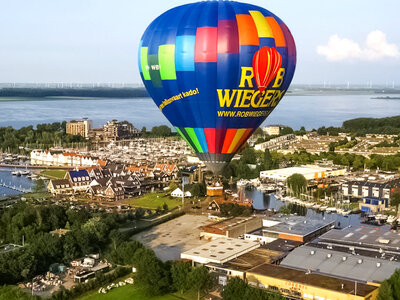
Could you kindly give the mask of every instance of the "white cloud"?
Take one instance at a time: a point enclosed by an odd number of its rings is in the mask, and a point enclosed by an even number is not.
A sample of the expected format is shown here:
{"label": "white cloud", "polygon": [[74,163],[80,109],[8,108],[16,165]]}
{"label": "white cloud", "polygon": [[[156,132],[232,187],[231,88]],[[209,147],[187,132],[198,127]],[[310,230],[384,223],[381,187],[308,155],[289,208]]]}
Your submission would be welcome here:
{"label": "white cloud", "polygon": [[348,59],[371,60],[378,60],[387,57],[392,57],[396,58],[400,57],[399,49],[397,45],[388,43],[386,39],[386,35],[382,31],[376,30],[368,34],[365,45],[361,46],[356,42],[345,38],[341,38],[337,35],[331,36],[327,45],[317,47],[317,53],[325,57],[331,61],[338,61]]}

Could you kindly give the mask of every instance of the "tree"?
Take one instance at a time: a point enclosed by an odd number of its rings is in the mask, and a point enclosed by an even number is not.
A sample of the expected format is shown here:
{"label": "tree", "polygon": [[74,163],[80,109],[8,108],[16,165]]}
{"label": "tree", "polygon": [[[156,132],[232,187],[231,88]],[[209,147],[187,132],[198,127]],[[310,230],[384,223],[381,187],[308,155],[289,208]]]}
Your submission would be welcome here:
{"label": "tree", "polygon": [[268,170],[272,169],[273,165],[273,162],[272,157],[270,153],[269,149],[266,149],[264,153],[263,162],[265,171],[266,170]]}
{"label": "tree", "polygon": [[391,206],[395,206],[396,210],[396,212],[398,211],[398,207],[400,204],[400,189],[398,188],[397,188],[393,190],[390,195],[390,202]]}
{"label": "tree", "polygon": [[151,135],[155,137],[166,137],[171,135],[171,128],[165,125],[160,125],[162,126],[157,126],[153,127],[151,131]]}
{"label": "tree", "polygon": [[191,286],[197,290],[198,292],[198,300],[200,299],[200,293],[203,292],[207,292],[212,288],[213,284],[213,278],[206,267],[202,266],[200,267],[193,268],[191,272],[190,271],[190,276]]}
{"label": "tree", "polygon": [[285,300],[286,298],[279,294],[271,293],[270,291],[266,291],[262,289],[250,287],[247,282],[238,277],[232,277],[228,282],[221,294],[224,300],[240,300],[244,299],[261,300]]}
{"label": "tree", "polygon": [[148,249],[141,249],[135,252],[135,257],[137,272],[137,278],[145,285],[147,290],[150,295],[160,295],[164,294],[168,292],[171,285],[169,278],[169,273],[166,269],[164,263],[157,258],[152,250]]}
{"label": "tree", "polygon": [[257,160],[254,149],[252,148],[247,147],[242,151],[241,156],[241,161],[247,164],[254,164],[258,161]]}
{"label": "tree", "polygon": [[293,134],[294,132],[292,128],[287,126],[286,126],[282,128],[280,132],[280,136],[281,135]]}
{"label": "tree", "polygon": [[145,213],[145,210],[142,208],[140,207],[136,209],[135,214],[136,219],[138,220],[144,217]]}
{"label": "tree", "polygon": [[170,193],[174,191],[174,190],[178,188],[178,185],[174,182],[171,181],[169,185],[169,190],[168,190]]}
{"label": "tree", "polygon": [[41,193],[45,191],[46,189],[45,183],[44,180],[40,179],[36,181],[35,182],[35,183],[33,187],[33,191],[36,193]]}
{"label": "tree", "polygon": [[300,194],[305,192],[307,187],[307,181],[305,177],[302,174],[296,173],[287,178],[287,184],[288,186],[295,195],[296,197],[300,197]]}
{"label": "tree", "polygon": [[245,297],[246,291],[248,288],[248,284],[244,281],[238,277],[234,277],[229,280],[222,293],[221,294],[224,300],[239,300],[246,299]]}
{"label": "tree", "polygon": [[181,261],[177,261],[172,263],[171,270],[171,275],[173,283],[174,288],[182,293],[183,293],[191,288],[189,275],[192,269],[192,268],[189,262]]}
{"label": "tree", "polygon": [[400,271],[398,268],[389,278],[382,282],[382,283],[379,289],[378,299],[381,300],[389,300],[400,299]]}
{"label": "tree", "polygon": [[201,196],[201,192],[200,185],[198,184],[193,184],[190,191],[191,191],[191,193],[193,197],[197,197]]}
{"label": "tree", "polygon": [[166,212],[168,211],[168,206],[164,201],[163,207],[163,211]]}
{"label": "tree", "polygon": [[363,162],[362,160],[358,155],[353,162],[353,167],[355,170],[359,169],[363,167]]}
{"label": "tree", "polygon": [[379,288],[379,291],[377,299],[380,300],[392,300],[396,299],[393,296],[393,290],[391,284],[388,280],[384,280],[386,281],[383,281]]}

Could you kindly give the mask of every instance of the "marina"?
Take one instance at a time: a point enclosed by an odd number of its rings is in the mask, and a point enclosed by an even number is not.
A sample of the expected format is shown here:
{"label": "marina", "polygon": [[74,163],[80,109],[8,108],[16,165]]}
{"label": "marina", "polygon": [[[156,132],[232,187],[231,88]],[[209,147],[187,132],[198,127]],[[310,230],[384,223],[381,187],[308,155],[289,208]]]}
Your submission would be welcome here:
{"label": "marina", "polygon": [[19,176],[11,174],[16,171],[11,168],[0,168],[0,197],[3,197],[11,195],[15,195],[31,191],[33,186],[33,180],[34,175],[21,175]]}

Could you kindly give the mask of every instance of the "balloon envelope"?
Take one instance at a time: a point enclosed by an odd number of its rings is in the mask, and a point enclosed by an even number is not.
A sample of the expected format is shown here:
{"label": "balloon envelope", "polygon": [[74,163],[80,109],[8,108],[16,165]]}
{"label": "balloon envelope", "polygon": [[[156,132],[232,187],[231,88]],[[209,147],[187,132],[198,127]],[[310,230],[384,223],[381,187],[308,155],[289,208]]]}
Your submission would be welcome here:
{"label": "balloon envelope", "polygon": [[[219,173],[277,105],[287,90],[293,77],[296,63],[296,52],[294,40],[287,26],[277,17],[267,10],[257,6],[233,1],[202,1],[173,8],[155,19],[146,30],[141,40],[139,48],[139,69],[144,84],[157,106],[196,153],[212,171]],[[261,61],[266,61],[266,48],[279,55],[281,62],[278,71],[270,75],[276,65],[258,65],[253,71],[253,59],[256,53],[263,48],[258,54]],[[256,82],[255,75],[264,69],[263,76],[270,74],[269,83],[259,89],[263,82]]]}

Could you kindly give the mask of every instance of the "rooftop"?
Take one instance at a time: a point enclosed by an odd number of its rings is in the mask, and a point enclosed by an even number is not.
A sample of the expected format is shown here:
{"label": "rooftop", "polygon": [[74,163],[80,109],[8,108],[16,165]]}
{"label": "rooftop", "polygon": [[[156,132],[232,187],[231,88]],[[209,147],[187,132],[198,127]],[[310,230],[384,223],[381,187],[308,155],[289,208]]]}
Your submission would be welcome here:
{"label": "rooftop", "polygon": [[[296,282],[307,285],[349,294],[349,293],[354,294],[355,290],[354,281],[350,281],[314,273],[308,274],[302,271],[280,266],[269,264],[264,264],[247,271],[247,277],[250,282],[251,280],[251,275],[256,274],[280,279],[288,281]],[[366,296],[378,288],[375,286],[359,283],[357,285],[357,296]]]}
{"label": "rooftop", "polygon": [[218,268],[234,270],[244,272],[255,267],[266,263],[269,264],[274,262],[280,259],[284,256],[284,252],[275,251],[260,247],[244,254],[225,263],[221,265],[222,264],[211,263],[207,265],[212,266]]}
{"label": "rooftop", "polygon": [[383,259],[345,253],[328,249],[317,248],[308,245],[295,248],[281,263],[281,265],[297,269],[310,270],[321,274],[365,282],[380,282],[386,279],[392,275],[396,269],[400,269],[400,262],[391,262]]}
{"label": "rooftop", "polygon": [[304,243],[296,241],[284,239],[277,239],[260,247],[263,248],[268,249],[274,251],[285,252],[285,253],[289,252],[303,244]]}
{"label": "rooftop", "polygon": [[[211,224],[204,226],[204,228],[210,228],[217,229],[223,231],[229,230],[244,223],[257,218],[259,218],[255,216],[252,216],[248,217],[235,217],[227,219]],[[261,221],[261,219],[259,219],[260,224],[260,228],[262,226]]]}
{"label": "rooftop", "polygon": [[357,247],[371,248],[376,250],[383,249],[393,251],[400,255],[400,232],[394,231],[390,229],[390,226],[382,226],[378,227],[371,225],[363,225],[358,227],[347,227],[340,230],[334,229],[320,236],[320,241],[327,243],[350,245]]}
{"label": "rooftop", "polygon": [[334,222],[330,221],[314,219],[307,218],[302,216],[284,216],[280,217],[273,217],[263,220],[263,227],[262,231],[270,233],[282,233],[289,234],[293,235],[306,236],[314,232],[327,226],[334,225]]}
{"label": "rooftop", "polygon": [[201,263],[211,263],[211,262],[220,264],[224,263],[259,247],[260,246],[258,242],[244,240],[231,238],[221,238],[210,242],[206,244],[181,253],[181,258],[185,259],[189,259]]}

